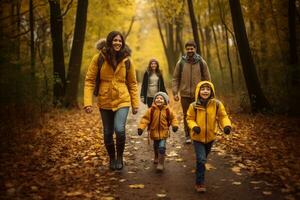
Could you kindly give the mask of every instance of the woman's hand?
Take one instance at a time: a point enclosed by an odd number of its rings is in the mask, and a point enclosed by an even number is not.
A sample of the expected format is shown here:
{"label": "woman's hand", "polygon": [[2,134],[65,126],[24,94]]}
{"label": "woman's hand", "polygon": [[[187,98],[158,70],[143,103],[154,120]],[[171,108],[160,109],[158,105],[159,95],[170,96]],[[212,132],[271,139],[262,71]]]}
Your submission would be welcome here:
{"label": "woman's hand", "polygon": [[90,113],[92,113],[93,109],[92,110],[92,106],[87,106],[85,107],[84,108],[85,112],[89,114]]}
{"label": "woman's hand", "polygon": [[132,114],[134,114],[134,115],[138,113],[138,108],[132,108]]}

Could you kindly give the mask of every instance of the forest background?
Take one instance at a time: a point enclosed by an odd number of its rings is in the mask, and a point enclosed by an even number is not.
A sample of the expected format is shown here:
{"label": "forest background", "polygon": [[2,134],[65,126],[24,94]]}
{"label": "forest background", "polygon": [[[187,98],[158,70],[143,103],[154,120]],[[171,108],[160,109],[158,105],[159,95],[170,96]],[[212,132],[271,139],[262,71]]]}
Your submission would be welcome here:
{"label": "forest background", "polygon": [[[194,39],[199,45],[198,51],[207,62],[212,75],[212,80],[215,84],[218,97],[225,102],[230,112],[262,112],[270,114],[279,113],[294,115],[299,115],[300,107],[296,104],[299,99],[300,72],[299,59],[300,52],[299,43],[300,28],[299,7],[299,1],[293,0],[286,1],[272,0],[246,0],[236,1],[214,0],[168,0],[54,0],[1,0],[0,15],[0,43],[1,49],[0,88],[1,138],[12,138],[20,133],[24,127],[37,126],[43,124],[43,115],[54,108],[64,109],[81,108],[85,73],[93,56],[97,53],[95,43],[101,38],[105,38],[110,31],[117,30],[123,33],[126,38],[126,42],[132,50],[132,59],[137,71],[137,76],[140,81],[150,59],[154,57],[158,59],[167,85],[171,85],[172,72],[177,61],[184,52],[184,44],[187,40]],[[241,7],[242,14],[238,12]],[[248,52],[247,45],[251,48]],[[242,21],[244,26],[239,25]]]}

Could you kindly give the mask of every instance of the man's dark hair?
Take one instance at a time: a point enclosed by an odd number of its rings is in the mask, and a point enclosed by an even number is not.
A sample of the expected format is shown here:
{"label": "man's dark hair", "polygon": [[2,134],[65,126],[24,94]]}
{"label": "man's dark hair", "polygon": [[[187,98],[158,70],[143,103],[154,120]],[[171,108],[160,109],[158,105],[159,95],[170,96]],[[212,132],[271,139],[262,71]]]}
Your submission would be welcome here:
{"label": "man's dark hair", "polygon": [[188,46],[192,46],[196,48],[197,48],[196,43],[192,40],[191,40],[187,42],[186,41],[185,48]]}

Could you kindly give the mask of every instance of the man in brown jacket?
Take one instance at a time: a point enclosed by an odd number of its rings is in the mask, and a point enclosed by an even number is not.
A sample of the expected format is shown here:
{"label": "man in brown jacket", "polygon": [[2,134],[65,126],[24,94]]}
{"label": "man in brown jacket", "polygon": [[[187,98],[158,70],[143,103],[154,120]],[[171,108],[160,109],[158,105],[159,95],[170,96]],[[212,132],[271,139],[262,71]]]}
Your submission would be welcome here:
{"label": "man in brown jacket", "polygon": [[180,60],[176,64],[173,74],[172,85],[172,89],[175,101],[179,101],[179,97],[178,93],[180,92],[181,104],[184,116],[184,125],[186,140],[187,145],[192,142],[189,135],[189,129],[186,120],[186,116],[187,110],[190,104],[195,101],[194,92],[198,83],[205,80],[211,81],[210,73],[206,62],[200,55],[196,53],[196,45],[194,41],[188,41],[185,45],[186,55],[182,56]]}

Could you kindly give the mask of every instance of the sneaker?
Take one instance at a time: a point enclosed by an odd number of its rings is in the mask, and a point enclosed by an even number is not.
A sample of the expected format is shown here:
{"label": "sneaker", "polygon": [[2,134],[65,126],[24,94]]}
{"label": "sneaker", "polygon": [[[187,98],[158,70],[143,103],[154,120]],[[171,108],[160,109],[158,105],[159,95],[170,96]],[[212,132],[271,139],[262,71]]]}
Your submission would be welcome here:
{"label": "sneaker", "polygon": [[195,190],[200,193],[202,193],[206,192],[206,188],[204,184],[196,184],[195,186]]}
{"label": "sneaker", "polygon": [[190,137],[186,137],[185,143],[187,144],[191,144],[192,141],[191,141]]}

